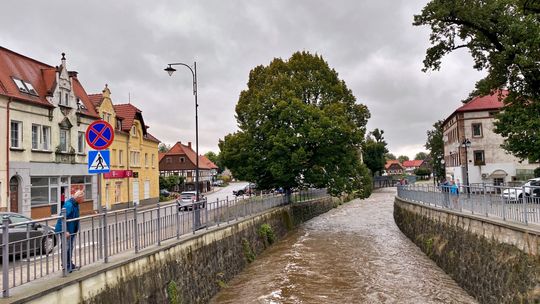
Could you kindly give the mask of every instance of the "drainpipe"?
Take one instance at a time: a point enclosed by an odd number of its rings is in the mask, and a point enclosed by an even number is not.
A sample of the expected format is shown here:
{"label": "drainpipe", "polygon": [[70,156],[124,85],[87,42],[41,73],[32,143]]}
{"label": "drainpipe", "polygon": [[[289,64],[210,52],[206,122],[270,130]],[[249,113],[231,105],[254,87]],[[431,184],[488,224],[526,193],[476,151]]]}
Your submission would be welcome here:
{"label": "drainpipe", "polygon": [[7,115],[6,128],[6,181],[6,185],[5,183],[6,191],[6,211],[10,211],[9,208],[10,191],[9,184],[9,175],[10,177],[9,170],[10,143],[9,140],[10,136],[9,132],[10,128],[10,105],[13,100],[11,97],[8,100],[7,104],[6,117]]}
{"label": "drainpipe", "polygon": [[[126,163],[127,161],[126,167],[129,172],[130,168],[130,152],[129,148],[130,146],[131,128],[130,131],[128,133],[126,147]],[[128,176],[127,180],[128,198],[128,202],[127,200],[128,206],[129,207],[130,205],[130,198],[131,194],[130,183],[130,177]],[[134,206],[134,201],[133,204]]]}

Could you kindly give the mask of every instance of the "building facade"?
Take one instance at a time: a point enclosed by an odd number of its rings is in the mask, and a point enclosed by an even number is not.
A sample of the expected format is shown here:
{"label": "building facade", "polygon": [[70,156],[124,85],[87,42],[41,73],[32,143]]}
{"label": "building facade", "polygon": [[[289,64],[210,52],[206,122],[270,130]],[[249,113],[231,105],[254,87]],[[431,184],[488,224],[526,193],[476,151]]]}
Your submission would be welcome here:
{"label": "building facade", "polygon": [[99,118],[77,76],[77,72],[68,71],[65,57],[63,53],[60,66],[54,67],[0,47],[0,106],[2,111],[0,123],[7,136],[7,142],[0,143],[3,155],[0,160],[8,166],[0,166],[5,174],[6,179],[0,179],[2,194],[1,209],[20,213],[33,218],[44,218],[59,212],[63,202],[79,189],[86,190],[85,202],[81,204],[81,214],[90,213],[95,209],[97,199],[96,177],[87,173],[87,149],[84,137],[84,133],[89,124]]}
{"label": "building facade", "polygon": [[[184,188],[179,190],[195,190],[196,178],[196,165],[197,157],[195,152],[192,148],[191,142],[185,145],[178,141],[168,152],[159,154],[159,168],[161,176],[177,175],[184,178]],[[212,182],[216,177],[218,167],[206,157],[199,155],[199,188],[201,192],[206,192],[212,190]]]}
{"label": "building facade", "polygon": [[154,204],[159,201],[159,181],[158,148],[159,141],[148,132],[141,111],[131,104],[122,104],[114,105],[111,99],[110,89],[106,86],[102,93],[90,95],[91,100],[101,118],[111,124],[115,129],[115,135],[113,143],[109,148],[111,155],[111,172],[103,175],[101,182],[101,205],[112,210],[124,208],[139,204],[143,205]]}
{"label": "building facade", "polygon": [[443,123],[444,158],[447,176],[468,184],[483,183],[500,185],[529,178],[537,164],[530,164],[527,160],[521,161],[501,148],[504,138],[494,132],[494,126],[495,116],[503,107],[502,99],[507,95],[507,91],[501,91],[491,95],[483,96],[474,98],[454,111]]}

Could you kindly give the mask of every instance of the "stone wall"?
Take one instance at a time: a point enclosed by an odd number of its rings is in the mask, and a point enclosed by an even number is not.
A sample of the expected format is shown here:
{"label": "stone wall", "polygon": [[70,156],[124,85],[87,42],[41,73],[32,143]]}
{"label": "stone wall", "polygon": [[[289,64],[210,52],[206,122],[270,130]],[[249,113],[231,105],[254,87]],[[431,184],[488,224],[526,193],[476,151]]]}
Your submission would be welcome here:
{"label": "stone wall", "polygon": [[397,225],[405,235],[409,238],[440,267],[448,274],[464,289],[481,303],[540,303],[540,261],[538,256],[540,245],[540,232],[524,226],[513,225],[495,220],[468,215],[458,213],[409,202],[396,198],[394,206],[394,218]]}
{"label": "stone wall", "polygon": [[[183,240],[165,244],[161,248],[139,254],[123,261],[109,263],[105,268],[51,290],[39,292],[39,296],[32,299],[37,303],[196,303],[206,303],[224,286],[274,240],[281,238],[297,225],[333,208],[334,204],[331,197],[277,208],[258,216],[193,235]],[[261,235],[261,227],[264,223],[271,227],[272,239]],[[19,299],[26,303],[29,297]]]}

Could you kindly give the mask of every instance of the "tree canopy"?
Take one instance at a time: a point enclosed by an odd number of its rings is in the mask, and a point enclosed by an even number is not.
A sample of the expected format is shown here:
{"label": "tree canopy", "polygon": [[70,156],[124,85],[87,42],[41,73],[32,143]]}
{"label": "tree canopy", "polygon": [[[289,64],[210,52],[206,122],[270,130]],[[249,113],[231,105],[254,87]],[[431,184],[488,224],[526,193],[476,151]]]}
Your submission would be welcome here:
{"label": "tree canopy", "polygon": [[390,153],[386,153],[385,155],[385,159],[388,160],[396,160],[397,158],[394,154]]}
{"label": "tree canopy", "polygon": [[371,171],[373,175],[375,175],[383,171],[386,161],[386,156],[388,152],[387,147],[386,149],[387,144],[384,139],[383,135],[384,131],[376,128],[368,135],[362,149],[364,162]]}
{"label": "tree canopy", "polygon": [[218,173],[222,173],[224,170],[224,169],[221,163],[223,163],[222,162],[219,155],[212,151],[210,151],[204,154],[204,155],[217,166],[218,166]]}
{"label": "tree canopy", "polygon": [[409,160],[409,157],[405,155],[399,155],[401,156],[397,156],[399,157],[397,158],[400,163],[404,163],[402,162],[407,161]]}
{"label": "tree canopy", "polygon": [[473,0],[467,1],[445,0],[431,0],[423,9],[421,14],[414,16],[414,26],[428,25],[431,29],[430,41],[432,45],[428,50],[424,62],[424,70],[438,70],[441,66],[441,61],[444,56],[458,49],[465,48],[469,50],[474,62],[474,68],[488,71],[488,76],[476,83],[476,89],[470,96],[486,95],[500,89],[509,89],[509,96],[504,100],[505,108],[498,114],[495,131],[506,138],[502,147],[519,158],[540,159],[540,93],[540,30],[540,5],[538,1],[522,0]]}
{"label": "tree canopy", "polygon": [[444,159],[444,152],[443,131],[442,126],[444,122],[442,119],[433,124],[433,129],[427,131],[427,139],[425,144],[425,148],[429,151],[430,155],[431,163],[435,177],[439,180],[445,179],[445,166],[442,162]]}
{"label": "tree canopy", "polygon": [[256,182],[260,188],[327,187],[331,194],[358,191],[366,181],[359,153],[365,134],[365,126],[370,115],[366,105],[356,104],[356,99],[343,80],[339,79],[336,71],[330,68],[321,56],[303,52],[296,52],[287,60],[276,58],[267,66],[258,66],[251,70],[246,90],[241,92],[236,108],[236,115],[239,131],[228,135],[219,142],[220,154],[224,166],[230,169],[236,178]]}
{"label": "tree canopy", "polygon": [[423,152],[418,152],[415,156],[414,160],[425,160],[430,156],[427,153]]}

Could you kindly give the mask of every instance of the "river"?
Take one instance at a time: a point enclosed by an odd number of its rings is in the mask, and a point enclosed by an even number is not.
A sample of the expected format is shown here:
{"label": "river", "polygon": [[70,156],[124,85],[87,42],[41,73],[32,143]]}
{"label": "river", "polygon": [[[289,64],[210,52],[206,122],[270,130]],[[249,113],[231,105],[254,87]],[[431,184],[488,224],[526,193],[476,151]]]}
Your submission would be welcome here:
{"label": "river", "polygon": [[379,189],[367,200],[355,200],[305,223],[263,253],[240,274],[230,281],[226,287],[212,299],[211,303],[414,303],[477,303],[405,236],[400,231],[393,221],[393,199],[395,195],[395,188]]}

